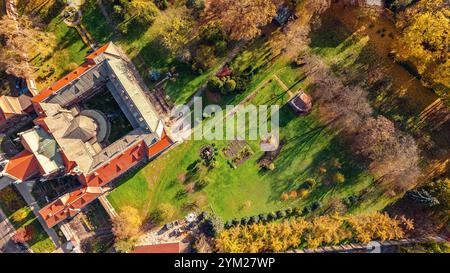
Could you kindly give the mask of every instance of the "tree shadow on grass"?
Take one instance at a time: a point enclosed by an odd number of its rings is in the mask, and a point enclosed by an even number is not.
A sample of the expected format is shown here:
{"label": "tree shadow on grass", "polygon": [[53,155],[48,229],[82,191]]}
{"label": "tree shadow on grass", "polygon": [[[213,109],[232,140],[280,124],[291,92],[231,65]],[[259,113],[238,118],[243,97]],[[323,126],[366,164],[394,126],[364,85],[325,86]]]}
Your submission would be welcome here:
{"label": "tree shadow on grass", "polygon": [[171,53],[167,49],[163,47],[157,38],[155,38],[147,43],[147,44],[140,49],[139,54],[144,60],[147,65],[158,68],[165,68],[171,64],[172,60],[169,55]]}
{"label": "tree shadow on grass", "polygon": [[[305,200],[309,203],[316,200],[320,200],[333,193],[344,191],[351,191],[354,186],[364,180],[367,175],[364,164],[358,162],[352,158],[344,144],[338,135],[328,130],[328,124],[320,124],[314,117],[314,112],[305,117],[298,117],[289,112],[289,108],[285,107],[280,110],[281,121],[284,121],[280,125],[281,131],[289,131],[282,136],[286,144],[283,148],[279,158],[275,161],[276,169],[266,175],[271,175],[271,181],[272,193],[268,198],[267,202],[279,201],[282,193],[299,189],[306,178],[314,178],[317,182],[316,187],[311,191],[309,197]],[[345,177],[345,183],[338,185],[331,183],[333,175],[338,172],[342,173]],[[324,174],[320,173],[320,168],[324,166],[328,172]],[[297,169],[291,167],[294,164],[299,164]],[[337,160],[339,167],[333,166]]]}
{"label": "tree shadow on grass", "polygon": [[338,20],[324,17],[321,27],[310,34],[311,40],[310,46],[313,48],[334,48],[338,46],[348,38],[351,34],[351,32],[347,31],[343,24]]}

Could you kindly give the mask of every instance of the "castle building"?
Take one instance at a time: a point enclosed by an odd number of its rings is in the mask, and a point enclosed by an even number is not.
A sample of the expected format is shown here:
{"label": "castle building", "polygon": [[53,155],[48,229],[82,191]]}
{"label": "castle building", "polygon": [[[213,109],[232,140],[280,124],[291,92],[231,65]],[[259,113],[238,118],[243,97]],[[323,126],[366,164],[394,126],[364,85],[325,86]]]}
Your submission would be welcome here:
{"label": "castle building", "polygon": [[[38,117],[34,119],[34,127],[19,134],[24,150],[9,160],[2,173],[14,179],[19,183],[31,179],[49,179],[66,175],[73,175],[78,177],[82,187],[66,194],[48,204],[40,210],[40,214],[50,228],[66,219],[73,216],[84,207],[104,193],[106,185],[131,169],[154,158],[173,144],[172,140],[166,135],[164,126],[153,106],[145,94],[148,90],[133,65],[117,46],[110,42],[89,55],[84,63],[61,79],[31,98],[32,109]],[[118,128],[112,128],[111,123],[116,119],[96,109],[86,109],[87,102],[106,91],[118,105],[118,111],[124,115],[131,126],[128,132],[116,140],[110,142],[107,137]],[[22,106],[16,110],[21,116],[29,112],[20,111],[23,108],[30,109],[24,101]]]}

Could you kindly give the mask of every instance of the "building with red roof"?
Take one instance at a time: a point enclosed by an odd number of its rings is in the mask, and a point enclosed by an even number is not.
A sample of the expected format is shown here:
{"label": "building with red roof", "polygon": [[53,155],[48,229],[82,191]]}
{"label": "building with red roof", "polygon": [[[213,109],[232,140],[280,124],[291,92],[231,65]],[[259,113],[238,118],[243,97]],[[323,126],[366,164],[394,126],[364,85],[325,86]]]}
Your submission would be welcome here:
{"label": "building with red roof", "polygon": [[[2,173],[19,182],[38,177],[48,179],[68,175],[73,175],[78,177],[82,187],[66,194],[51,202],[40,210],[40,214],[50,228],[66,219],[72,217],[84,207],[104,193],[106,185],[132,169],[152,159],[170,147],[173,143],[166,133],[162,122],[146,94],[148,90],[136,70],[127,57],[120,49],[110,42],[88,56],[82,65],[35,96],[29,102],[28,108],[38,116],[34,121],[34,127],[18,134],[25,150],[14,157],[7,164]],[[94,109],[86,109],[86,102],[102,92],[107,92],[117,103],[118,109],[125,116],[132,128],[126,134],[110,143],[108,137],[111,132],[111,120],[106,114]],[[0,99],[0,110],[10,108]]]}

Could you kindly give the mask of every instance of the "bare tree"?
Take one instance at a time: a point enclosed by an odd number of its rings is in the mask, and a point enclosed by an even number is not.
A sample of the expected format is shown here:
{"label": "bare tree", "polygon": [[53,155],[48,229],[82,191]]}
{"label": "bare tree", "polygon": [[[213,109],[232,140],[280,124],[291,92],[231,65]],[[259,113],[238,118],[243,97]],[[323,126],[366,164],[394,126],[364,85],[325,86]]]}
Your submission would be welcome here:
{"label": "bare tree", "polygon": [[368,161],[370,170],[374,175],[378,182],[384,183],[387,186],[396,191],[402,192],[415,186],[420,173],[418,165],[419,161],[419,150],[413,138],[396,128],[393,122],[381,115],[376,118],[369,118],[359,132],[355,135],[352,147],[352,149],[356,154],[361,156]]}
{"label": "bare tree", "polygon": [[305,71],[310,71],[308,75],[315,85],[315,99],[319,102],[321,118],[329,124],[340,131],[351,147],[352,152],[362,160],[368,164],[370,171],[377,181],[384,184],[387,188],[399,192],[407,190],[414,186],[420,173],[419,166],[419,150],[413,138],[395,127],[394,123],[382,115],[373,118],[373,110],[367,98],[367,92],[358,85],[345,85],[340,78],[332,74],[329,70],[317,56],[305,55],[304,59],[306,63]]}
{"label": "bare tree", "polygon": [[29,65],[30,58],[38,54],[45,58],[47,56],[53,51],[55,44],[55,39],[53,35],[43,31],[41,26],[37,19],[26,16],[19,17],[17,21],[4,15],[0,20],[0,41],[1,45],[0,52],[0,69],[6,71],[6,73],[19,77],[25,77],[31,74],[35,69]]}

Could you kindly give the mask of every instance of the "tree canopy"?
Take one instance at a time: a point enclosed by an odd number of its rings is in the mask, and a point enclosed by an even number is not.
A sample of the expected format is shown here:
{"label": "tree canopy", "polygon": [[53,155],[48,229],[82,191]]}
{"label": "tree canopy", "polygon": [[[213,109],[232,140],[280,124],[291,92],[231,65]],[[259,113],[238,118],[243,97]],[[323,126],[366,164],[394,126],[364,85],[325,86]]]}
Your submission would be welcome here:
{"label": "tree canopy", "polygon": [[120,0],[121,9],[120,11],[122,15],[124,20],[120,28],[125,32],[129,25],[133,22],[137,23],[141,25],[151,24],[155,19],[159,12],[158,8],[153,1],[141,0]]}
{"label": "tree canopy", "polygon": [[450,85],[450,57],[449,53],[450,35],[449,24],[450,26],[450,8],[447,1],[439,0],[424,1],[422,0],[408,9],[402,15],[398,21],[397,26],[400,30],[401,34],[396,38],[393,50],[397,58],[403,61],[407,61],[414,65],[425,83],[434,88],[443,99],[450,100],[450,95],[449,91]]}
{"label": "tree canopy", "polygon": [[205,17],[208,22],[220,22],[223,28],[229,35],[232,40],[249,40],[256,37],[260,34],[260,28],[271,22],[272,18],[276,15],[276,9],[275,0],[208,0],[206,3]]}
{"label": "tree canopy", "polygon": [[136,236],[140,233],[140,229],[142,224],[142,219],[138,212],[135,208],[126,206],[122,209],[118,216],[119,217],[114,218],[113,223],[113,231],[115,235],[117,240],[124,240],[129,239]]}

